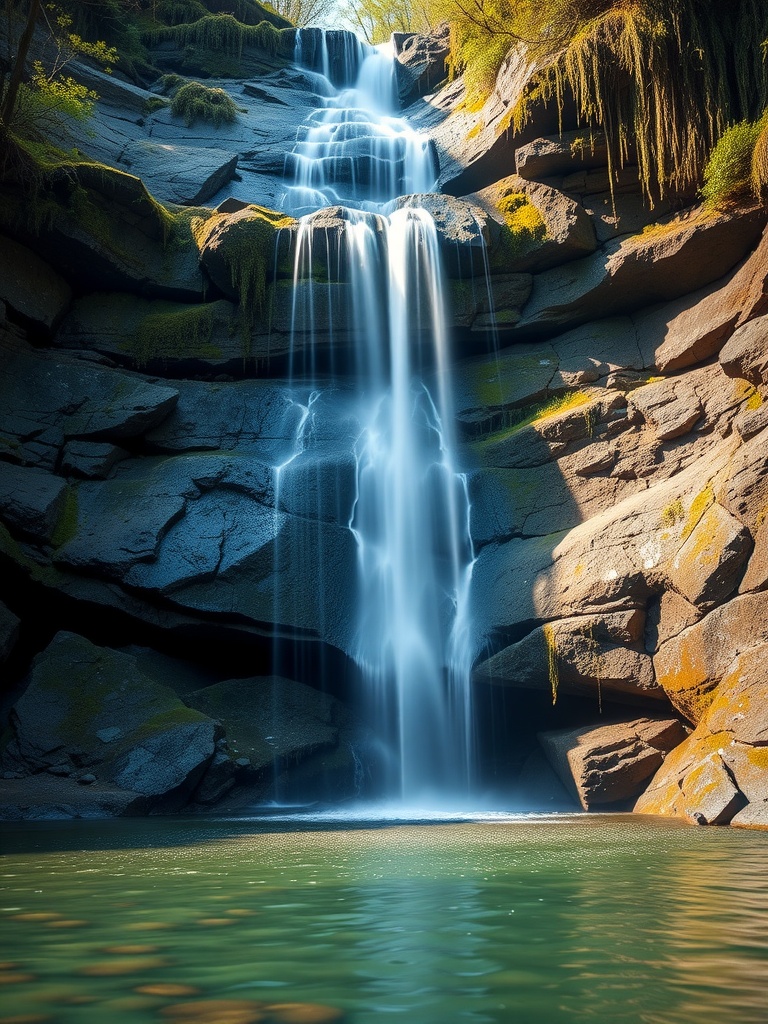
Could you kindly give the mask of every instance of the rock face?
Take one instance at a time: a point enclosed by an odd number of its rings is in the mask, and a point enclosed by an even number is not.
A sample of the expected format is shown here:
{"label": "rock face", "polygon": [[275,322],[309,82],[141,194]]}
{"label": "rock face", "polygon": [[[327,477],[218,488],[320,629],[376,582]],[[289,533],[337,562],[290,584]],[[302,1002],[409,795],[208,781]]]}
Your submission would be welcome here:
{"label": "rock face", "polygon": [[[107,164],[74,161],[50,180],[50,214],[39,225],[13,181],[0,182],[0,568],[10,612],[0,603],[0,657],[12,675],[4,707],[14,704],[3,748],[6,816],[94,815],[219,806],[236,810],[265,799],[343,799],[356,795],[377,763],[376,745],[340,698],[362,686],[354,653],[359,549],[354,530],[364,395],[349,375],[330,380],[325,370],[343,367],[362,328],[352,296],[355,262],[347,241],[350,222],[364,218],[383,248],[383,215],[328,207],[299,224],[279,211],[297,165],[290,152],[330,88],[323,77],[279,58],[253,65],[253,78],[224,83],[239,110],[235,123],[196,132],[146,90],[84,70],[104,97],[89,129],[68,141]],[[460,80],[423,99],[443,78],[447,40],[442,32],[399,39],[399,89],[413,127],[424,132],[439,159],[442,194],[399,197],[392,208],[427,208],[436,224],[452,327],[451,374],[435,366],[426,384],[452,390],[457,466],[466,483],[474,558],[468,597],[476,653],[471,678],[477,690],[576,707],[570,728],[541,728],[541,744],[564,785],[584,808],[627,806],[704,823],[761,826],[767,821],[765,656],[768,652],[768,211],[763,207],[705,213],[686,195],[649,209],[631,163],[609,177],[604,141],[577,130],[568,109],[559,135],[555,106],[533,105],[531,124],[515,136],[507,129],[536,65],[521,49],[512,50],[482,111],[469,111]],[[168,651],[205,661],[216,650],[216,672],[182,670]],[[542,763],[519,756],[513,787],[520,791]],[[300,237],[313,256],[294,289],[294,261]],[[92,639],[51,632],[81,617]],[[413,317],[417,345],[432,313],[426,307]],[[114,650],[114,635],[158,651]],[[564,800],[548,769],[545,802]],[[51,617],[44,634],[35,626],[38,605]]]}

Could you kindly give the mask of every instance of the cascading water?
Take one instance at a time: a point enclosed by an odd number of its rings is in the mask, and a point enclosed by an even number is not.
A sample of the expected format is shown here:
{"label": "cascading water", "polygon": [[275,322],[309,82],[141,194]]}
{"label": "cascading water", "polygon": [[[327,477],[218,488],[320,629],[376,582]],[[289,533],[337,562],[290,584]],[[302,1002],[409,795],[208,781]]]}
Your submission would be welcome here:
{"label": "cascading water", "polygon": [[[333,210],[335,234],[317,230],[313,217],[302,218],[297,235],[294,277],[294,368],[301,368],[303,393],[346,388],[333,354],[343,327],[350,346],[346,368],[356,386],[351,413],[358,426],[354,445],[355,475],[347,525],[357,544],[357,619],[347,649],[363,671],[372,716],[395,753],[388,781],[390,792],[411,803],[468,792],[471,767],[471,719],[468,680],[472,657],[468,594],[473,561],[466,482],[454,464],[453,414],[448,366],[448,333],[438,236],[431,215],[419,208],[393,209],[396,196],[432,190],[437,172],[433,151],[396,113],[394,56],[359,43],[352,34],[297,31],[296,59],[342,83],[355,82],[325,101],[302,132],[289,162],[295,177],[284,198],[284,209],[301,216],[343,202],[344,210]],[[349,279],[347,311],[334,308],[334,284],[310,283],[318,260],[330,265],[329,279]],[[330,335],[332,379],[316,380],[316,352],[326,338],[317,325],[325,317]],[[299,452],[314,419],[305,401]]]}

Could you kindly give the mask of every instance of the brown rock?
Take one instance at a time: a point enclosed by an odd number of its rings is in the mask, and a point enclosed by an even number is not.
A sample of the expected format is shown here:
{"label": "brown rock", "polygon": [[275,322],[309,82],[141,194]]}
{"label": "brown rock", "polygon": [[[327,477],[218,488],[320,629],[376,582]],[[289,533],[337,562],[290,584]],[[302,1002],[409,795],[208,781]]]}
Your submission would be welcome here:
{"label": "brown rock", "polygon": [[709,358],[718,352],[737,326],[759,314],[766,303],[765,286],[768,279],[768,231],[766,231],[756,249],[728,278],[673,303],[634,315],[634,319],[647,366],[655,365],[663,372],[681,369]]}
{"label": "brown rock", "polygon": [[516,644],[512,644],[478,665],[473,675],[473,680],[531,689],[551,690],[554,702],[559,692],[589,694],[598,700],[609,695],[615,699],[639,699],[664,700],[664,695],[654,680],[651,658],[643,651],[632,646],[643,634],[643,614],[635,610],[599,616],[585,616],[559,620],[537,628]]}
{"label": "brown rock", "polygon": [[[560,191],[547,185],[528,181],[517,175],[511,175],[466,198],[482,209],[490,220],[494,221],[503,229],[507,224],[498,204],[511,195],[524,194],[539,213],[546,229],[546,236],[540,241],[531,243],[530,247],[518,257],[506,262],[504,271],[537,272],[595,252],[597,244],[592,223],[582,207]],[[493,264],[494,252],[491,246],[490,258]]]}
{"label": "brown rock", "polygon": [[569,175],[581,169],[602,168],[607,165],[608,159],[605,138],[602,133],[579,130],[553,136],[536,139],[525,145],[518,147],[515,152],[516,171],[518,175],[531,181],[561,175]]}
{"label": "brown rock", "polygon": [[697,824],[723,824],[728,822],[736,811],[744,804],[744,798],[733,782],[720,757],[716,754],[712,753],[684,777],[681,784],[681,800],[683,812],[688,819]]}
{"label": "brown rock", "polygon": [[665,754],[685,739],[685,731],[677,719],[656,720],[647,718],[603,726],[541,733],[538,738],[550,762],[567,788],[574,792],[584,809],[589,810],[599,805],[612,804],[632,799],[642,791],[644,783],[663,763]]}
{"label": "brown rock", "polygon": [[[739,812],[739,820],[733,823],[761,827],[765,824],[765,810],[768,805],[768,684],[764,669],[768,652],[768,643],[761,643],[737,656],[728,667],[714,694],[711,704],[693,734],[671,753],[635,806],[635,812],[678,815],[703,824],[724,824]],[[719,639],[723,648],[730,646],[730,639],[725,635]]]}
{"label": "brown rock", "polygon": [[736,589],[742,570],[753,546],[749,532],[742,524],[715,502],[705,512],[679,551],[669,570],[669,579],[675,589],[693,605],[706,609],[722,602]]}
{"label": "brown rock", "polygon": [[750,803],[736,814],[731,820],[730,824],[735,827],[768,830],[768,800],[757,803]]}
{"label": "brown rock", "polygon": [[694,723],[698,722],[712,702],[714,689],[726,673],[732,660],[739,654],[768,640],[768,593],[758,593],[739,596],[712,611],[697,623],[662,645],[654,660],[656,679],[676,707]]}
{"label": "brown rock", "polygon": [[634,391],[630,397],[630,405],[637,409],[654,429],[658,438],[664,442],[688,433],[701,416],[703,411],[701,400],[693,387],[689,377],[685,376],[651,383]]}
{"label": "brown rock", "polygon": [[758,386],[768,384],[768,314],[742,324],[730,338],[720,353],[720,362],[727,376],[743,378]]}
{"label": "brown rock", "polygon": [[702,610],[689,603],[685,598],[671,590],[664,589],[658,601],[650,605],[648,610],[645,635],[646,647],[651,653],[656,653],[662,644],[692,625],[702,617]]}
{"label": "brown rock", "polygon": [[758,528],[755,538],[755,546],[744,576],[739,587],[739,593],[749,593],[768,589],[768,517]]}
{"label": "brown rock", "polygon": [[754,536],[768,513],[768,430],[764,430],[742,445],[734,454],[728,465],[727,478],[716,486],[716,495],[718,502],[745,525]]}
{"label": "brown rock", "polygon": [[266,1005],[265,1009],[271,1016],[277,1024],[334,1024],[343,1020],[345,1014],[339,1009],[331,1006],[309,1003],[287,1002]]}
{"label": "brown rock", "polygon": [[724,214],[702,217],[699,211],[693,211],[653,231],[607,243],[599,253],[536,275],[531,298],[516,329],[527,333],[552,334],[591,320],[633,311],[649,304],[672,300],[702,288],[726,274],[754,244],[765,226],[765,210],[752,210],[739,215]]}
{"label": "brown rock", "polygon": [[162,1016],[179,1024],[256,1024],[268,1018],[263,1009],[263,1003],[249,1000],[225,999],[212,999],[174,1004],[163,1008],[160,1012]]}

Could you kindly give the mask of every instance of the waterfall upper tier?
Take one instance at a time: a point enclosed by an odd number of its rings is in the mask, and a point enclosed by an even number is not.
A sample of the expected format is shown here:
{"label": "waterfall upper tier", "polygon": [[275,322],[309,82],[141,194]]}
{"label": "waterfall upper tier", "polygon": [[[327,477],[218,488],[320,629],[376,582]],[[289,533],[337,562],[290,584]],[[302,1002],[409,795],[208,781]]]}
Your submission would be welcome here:
{"label": "waterfall upper tier", "polygon": [[295,60],[329,79],[332,95],[319,98],[322,104],[298,131],[296,144],[286,160],[285,174],[295,182],[286,190],[282,206],[287,212],[300,216],[326,206],[341,204],[373,209],[403,194],[431,192],[437,179],[438,163],[434,147],[410,127],[399,114],[394,56],[388,48],[366,46],[350,33],[297,30]]}

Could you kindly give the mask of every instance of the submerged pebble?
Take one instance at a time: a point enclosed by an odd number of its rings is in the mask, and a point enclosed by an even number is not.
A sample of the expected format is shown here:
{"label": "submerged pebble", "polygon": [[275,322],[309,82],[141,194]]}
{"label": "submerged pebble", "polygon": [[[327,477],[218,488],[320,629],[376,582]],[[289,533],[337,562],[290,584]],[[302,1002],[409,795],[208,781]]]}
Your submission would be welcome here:
{"label": "submerged pebble", "polygon": [[0,975],[0,985],[22,984],[31,982],[35,980],[35,975],[26,973],[16,972],[2,972]]}
{"label": "submerged pebble", "polygon": [[78,973],[88,976],[116,976],[137,973],[145,970],[171,966],[173,961],[166,957],[143,957],[134,959],[114,960],[90,964],[82,968]]}
{"label": "submerged pebble", "polygon": [[130,956],[157,953],[160,947],[155,945],[143,944],[129,944],[125,945],[119,945],[104,947],[102,952],[109,954]]}
{"label": "submerged pebble", "polygon": [[176,983],[155,983],[137,986],[134,991],[141,994],[147,995],[169,997],[192,996],[200,994],[200,989],[188,985]]}
{"label": "submerged pebble", "polygon": [[258,1024],[269,1019],[264,1012],[262,1003],[246,1000],[238,1000],[216,999],[175,1004],[161,1009],[162,1016],[179,1024]]}
{"label": "submerged pebble", "polygon": [[270,1004],[264,1008],[276,1024],[334,1024],[343,1020],[344,1014],[340,1009],[326,1005],[296,1002],[298,1003],[291,1003]]}

